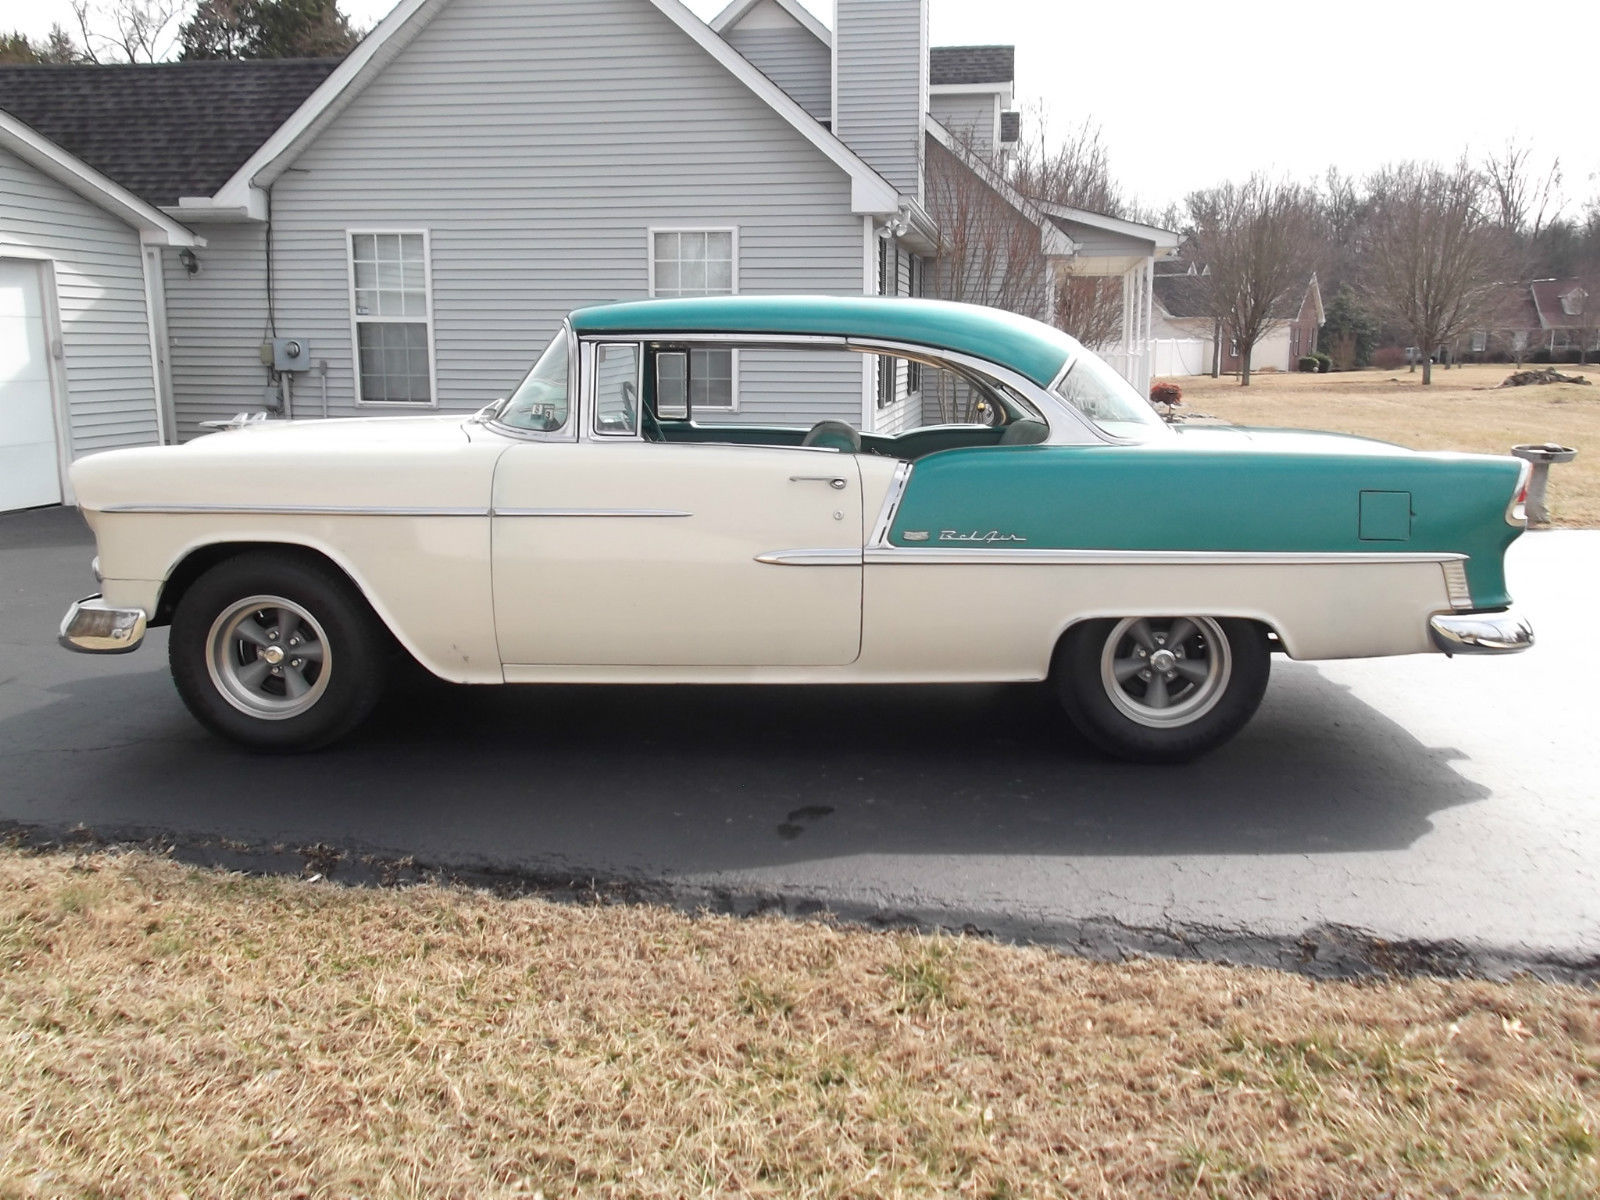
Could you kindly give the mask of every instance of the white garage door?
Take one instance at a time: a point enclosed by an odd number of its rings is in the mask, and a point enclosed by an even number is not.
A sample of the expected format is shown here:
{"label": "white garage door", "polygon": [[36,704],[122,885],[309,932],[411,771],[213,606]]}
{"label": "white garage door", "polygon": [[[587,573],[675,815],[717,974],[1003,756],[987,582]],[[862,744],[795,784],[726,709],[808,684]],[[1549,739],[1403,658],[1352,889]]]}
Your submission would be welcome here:
{"label": "white garage door", "polygon": [[38,265],[29,261],[0,259],[0,511],[60,503],[61,499],[53,397]]}

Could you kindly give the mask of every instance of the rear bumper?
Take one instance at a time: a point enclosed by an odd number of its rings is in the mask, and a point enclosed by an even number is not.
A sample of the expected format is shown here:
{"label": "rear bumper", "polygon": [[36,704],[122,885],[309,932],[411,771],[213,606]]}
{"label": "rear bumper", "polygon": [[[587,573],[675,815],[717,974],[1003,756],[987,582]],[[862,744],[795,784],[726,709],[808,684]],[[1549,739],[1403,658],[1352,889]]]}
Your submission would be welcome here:
{"label": "rear bumper", "polygon": [[1534,635],[1531,625],[1526,619],[1508,611],[1499,613],[1465,614],[1435,614],[1429,621],[1430,634],[1435,647],[1448,656],[1456,654],[1500,654],[1521,652],[1534,644]]}
{"label": "rear bumper", "polygon": [[70,606],[61,624],[58,640],[61,645],[76,652],[109,654],[126,653],[135,650],[141,643],[147,628],[147,615],[142,609],[113,607],[105,604],[99,594],[79,600]]}

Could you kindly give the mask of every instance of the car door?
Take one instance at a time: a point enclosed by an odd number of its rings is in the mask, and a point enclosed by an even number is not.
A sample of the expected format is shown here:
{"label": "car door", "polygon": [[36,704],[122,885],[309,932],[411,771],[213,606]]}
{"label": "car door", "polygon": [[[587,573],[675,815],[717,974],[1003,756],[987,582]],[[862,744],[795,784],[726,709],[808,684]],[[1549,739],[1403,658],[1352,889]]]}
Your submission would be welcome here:
{"label": "car door", "polygon": [[509,666],[798,667],[849,664],[859,655],[862,589],[862,486],[854,455],[801,447],[650,442],[637,434],[638,346],[584,346],[585,397],[582,434],[576,442],[526,442],[513,445],[498,461],[493,492],[493,587],[501,660]]}

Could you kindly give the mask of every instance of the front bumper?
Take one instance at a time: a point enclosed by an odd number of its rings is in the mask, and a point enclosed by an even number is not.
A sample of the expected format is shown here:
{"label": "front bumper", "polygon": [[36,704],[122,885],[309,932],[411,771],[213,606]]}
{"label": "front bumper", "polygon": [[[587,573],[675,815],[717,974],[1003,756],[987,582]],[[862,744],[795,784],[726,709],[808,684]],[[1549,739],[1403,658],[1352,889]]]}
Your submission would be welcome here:
{"label": "front bumper", "polygon": [[58,640],[61,645],[76,652],[109,654],[126,653],[135,650],[141,643],[147,628],[147,616],[142,609],[113,607],[105,604],[102,597],[97,594],[73,603],[62,620]]}
{"label": "front bumper", "polygon": [[1430,633],[1436,648],[1449,656],[1456,654],[1499,654],[1521,652],[1534,644],[1532,625],[1525,619],[1510,612],[1472,614],[1434,614],[1429,621]]}

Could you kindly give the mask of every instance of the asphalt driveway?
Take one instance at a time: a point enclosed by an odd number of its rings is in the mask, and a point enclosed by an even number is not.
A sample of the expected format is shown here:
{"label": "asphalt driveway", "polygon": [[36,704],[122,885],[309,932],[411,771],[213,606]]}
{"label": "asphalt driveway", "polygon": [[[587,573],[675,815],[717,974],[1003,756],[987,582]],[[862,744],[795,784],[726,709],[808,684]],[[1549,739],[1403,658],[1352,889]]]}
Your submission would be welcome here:
{"label": "asphalt driveway", "polygon": [[0,825],[27,839],[152,839],[193,860],[386,880],[436,872],[566,893],[606,892],[735,910],[829,911],[854,919],[972,928],[1102,954],[1136,951],[1269,963],[1321,973],[1393,968],[1497,972],[1526,967],[1557,977],[1600,978],[1600,839],[1593,597],[1600,593],[1600,532],[1541,532],[1513,548],[1511,583],[1541,643],[1511,660],[1412,658],[1311,665],[1278,661],[1262,712],[1237,741],[1196,765],[1142,769],[1104,761],[1068,733],[1043,688],[459,688],[420,682],[396,690],[363,733],[326,753],[288,760],[257,757],[212,740],[185,713],[165,673],[165,630],[125,658],[78,656],[56,648],[55,630],[67,602],[92,590],[90,536],[72,509],[0,515]]}

